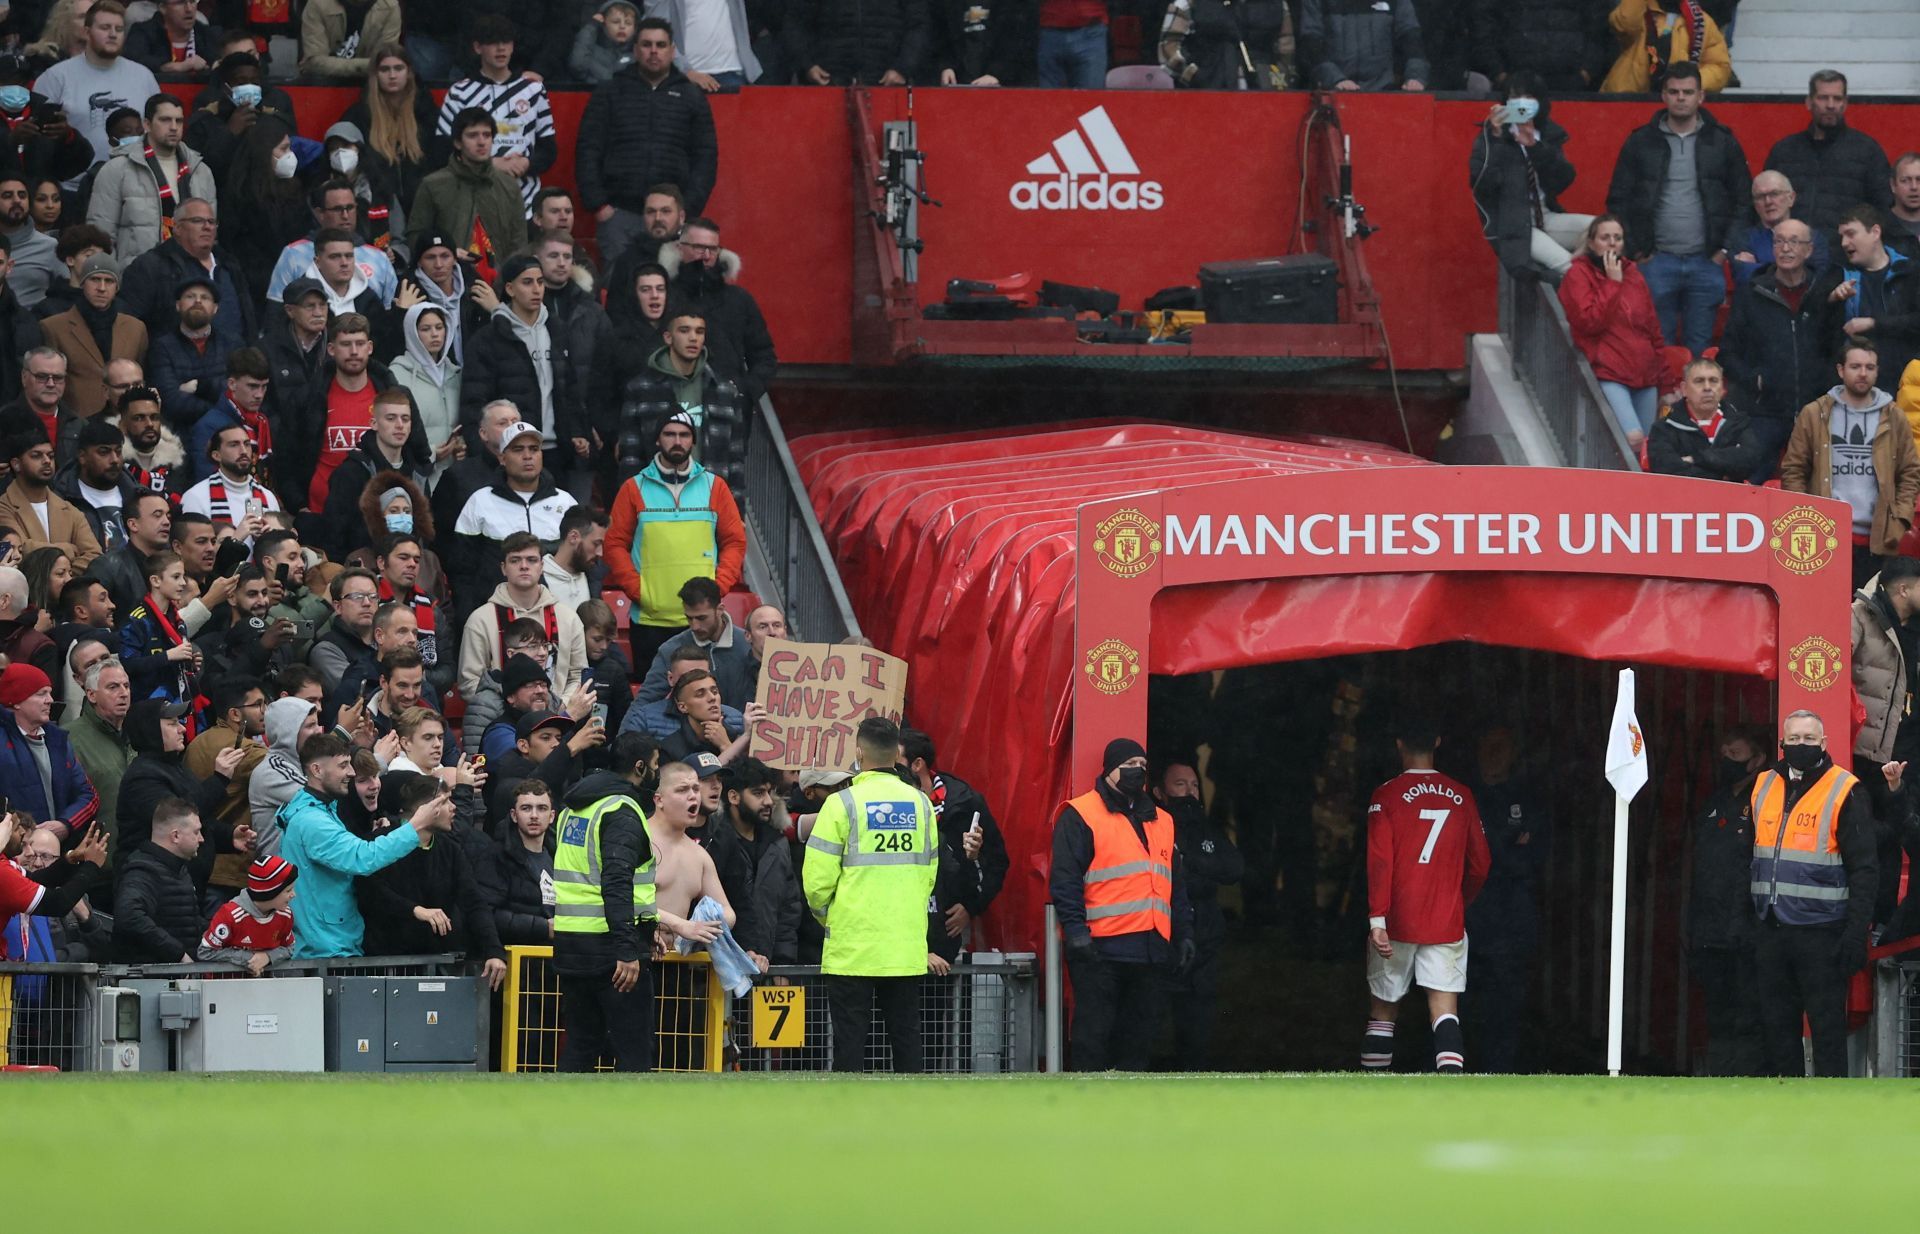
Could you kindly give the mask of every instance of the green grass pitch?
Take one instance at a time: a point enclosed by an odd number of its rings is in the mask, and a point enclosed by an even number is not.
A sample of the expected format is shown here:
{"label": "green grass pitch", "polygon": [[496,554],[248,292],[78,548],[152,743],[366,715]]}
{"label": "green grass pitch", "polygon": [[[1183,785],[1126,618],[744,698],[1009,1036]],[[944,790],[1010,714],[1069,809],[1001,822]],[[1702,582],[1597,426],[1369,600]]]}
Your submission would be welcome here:
{"label": "green grass pitch", "polygon": [[473,1232],[920,1231],[1203,1234],[1212,1231],[1701,1231],[1810,1230],[1880,1234],[1908,1207],[1906,1177],[1920,1140],[1915,1090],[1906,1083],[1383,1076],[1146,1077],[924,1080],[751,1077],[141,1077],[0,1077],[0,1115],[14,1132],[6,1228],[447,1234]]}

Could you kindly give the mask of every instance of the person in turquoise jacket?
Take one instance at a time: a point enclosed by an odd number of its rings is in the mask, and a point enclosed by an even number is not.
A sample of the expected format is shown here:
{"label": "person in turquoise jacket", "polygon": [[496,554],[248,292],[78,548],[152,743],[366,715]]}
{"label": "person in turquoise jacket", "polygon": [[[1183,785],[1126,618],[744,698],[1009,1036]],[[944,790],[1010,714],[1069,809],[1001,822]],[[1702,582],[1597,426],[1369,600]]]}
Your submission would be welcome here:
{"label": "person in turquoise jacket", "polygon": [[298,750],[308,783],[277,814],[284,832],[280,854],[302,871],[302,885],[294,903],[295,959],[361,956],[365,927],[353,893],[353,880],[385,868],[431,840],[431,833],[449,831],[453,816],[452,798],[440,794],[420,806],[406,823],[371,840],[361,840],[350,833],[338,815],[338,802],[352,791],[351,746],[339,736],[327,732],[310,738]]}

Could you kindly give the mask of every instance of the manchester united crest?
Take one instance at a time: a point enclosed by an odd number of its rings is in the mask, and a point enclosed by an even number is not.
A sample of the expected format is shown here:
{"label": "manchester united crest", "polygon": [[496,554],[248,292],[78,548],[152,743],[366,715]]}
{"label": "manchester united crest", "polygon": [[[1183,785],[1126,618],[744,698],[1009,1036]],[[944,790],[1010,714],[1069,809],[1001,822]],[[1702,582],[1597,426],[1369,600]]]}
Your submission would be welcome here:
{"label": "manchester united crest", "polygon": [[1840,680],[1844,665],[1841,649],[1822,637],[1812,636],[1793,647],[1789,652],[1788,671],[1794,681],[1804,689],[1815,692],[1825,690]]}
{"label": "manchester united crest", "polygon": [[1773,522],[1769,544],[1778,563],[1787,570],[1802,575],[1814,573],[1826,565],[1839,545],[1834,519],[1823,516],[1812,506],[1795,506]]}
{"label": "manchester united crest", "polygon": [[1141,670],[1139,653],[1123,641],[1116,639],[1106,639],[1087,652],[1084,668],[1095,688],[1106,694],[1119,694],[1132,687]]}
{"label": "manchester united crest", "polygon": [[1119,578],[1136,578],[1153,567],[1161,551],[1160,526],[1137,509],[1129,507],[1119,510],[1096,525],[1096,537],[1092,544],[1095,556],[1104,567]]}

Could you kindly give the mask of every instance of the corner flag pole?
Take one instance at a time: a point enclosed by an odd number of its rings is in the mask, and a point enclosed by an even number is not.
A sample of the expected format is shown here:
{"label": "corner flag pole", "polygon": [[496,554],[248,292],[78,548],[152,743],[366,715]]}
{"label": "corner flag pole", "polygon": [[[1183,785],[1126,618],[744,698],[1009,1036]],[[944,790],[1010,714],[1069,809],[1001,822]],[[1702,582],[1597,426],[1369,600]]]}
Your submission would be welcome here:
{"label": "corner flag pole", "polygon": [[1631,668],[1620,671],[1618,695],[1609,733],[1605,767],[1607,778],[1615,791],[1608,1011],[1607,1067],[1610,1075],[1618,1076],[1622,1070],[1627,869],[1629,803],[1649,779],[1645,742],[1635,714],[1635,677]]}

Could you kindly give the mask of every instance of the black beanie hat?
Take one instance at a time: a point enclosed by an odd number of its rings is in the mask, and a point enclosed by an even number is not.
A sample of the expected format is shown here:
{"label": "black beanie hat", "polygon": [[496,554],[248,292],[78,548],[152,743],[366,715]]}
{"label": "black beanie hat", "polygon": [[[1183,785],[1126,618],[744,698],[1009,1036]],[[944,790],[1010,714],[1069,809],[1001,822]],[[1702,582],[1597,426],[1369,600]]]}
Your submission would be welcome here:
{"label": "black beanie hat", "polygon": [[1132,739],[1122,737],[1110,741],[1104,750],[1101,776],[1108,775],[1123,763],[1135,757],[1146,758],[1146,752],[1140,744]]}

